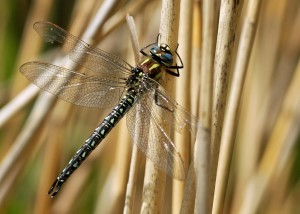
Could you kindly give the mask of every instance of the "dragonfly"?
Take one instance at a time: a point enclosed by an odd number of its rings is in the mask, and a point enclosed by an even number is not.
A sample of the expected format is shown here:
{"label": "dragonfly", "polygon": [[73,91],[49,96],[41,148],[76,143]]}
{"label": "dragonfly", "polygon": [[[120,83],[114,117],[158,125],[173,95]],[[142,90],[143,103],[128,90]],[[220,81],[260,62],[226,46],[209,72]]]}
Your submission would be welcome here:
{"label": "dragonfly", "polygon": [[[104,51],[88,44],[60,27],[50,22],[36,22],[33,26],[35,30],[45,42],[59,43],[68,55],[69,59],[90,72],[85,72],[79,69],[70,69],[39,61],[27,62],[20,67],[20,72],[30,81],[45,91],[49,92],[66,101],[79,106],[98,108],[113,108],[110,112],[79,149],[53,183],[48,192],[51,197],[55,196],[69,177],[83,162],[115,126],[126,113],[128,129],[133,142],[156,167],[177,180],[184,180],[186,173],[183,160],[167,130],[174,130],[180,133],[185,129],[195,135],[198,127],[198,119],[178,104],[157,81],[161,78],[164,72],[176,77],[180,77],[179,70],[183,68],[183,63],[177,52],[172,51],[169,45],[157,41],[146,46],[139,51],[144,57],[136,66],[132,66],[128,63],[115,55]],[[180,60],[180,64],[175,63],[176,54]]]}

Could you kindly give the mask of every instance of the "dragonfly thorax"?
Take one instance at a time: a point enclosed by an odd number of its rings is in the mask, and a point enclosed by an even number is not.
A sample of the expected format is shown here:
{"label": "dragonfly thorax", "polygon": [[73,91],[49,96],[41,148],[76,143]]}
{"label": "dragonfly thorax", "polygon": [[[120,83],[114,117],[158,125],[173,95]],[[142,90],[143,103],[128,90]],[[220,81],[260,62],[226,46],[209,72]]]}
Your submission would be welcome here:
{"label": "dragonfly thorax", "polygon": [[137,66],[137,68],[143,71],[143,73],[147,74],[150,78],[157,80],[161,77],[162,73],[166,69],[165,66],[158,61],[156,60],[151,56],[146,56]]}
{"label": "dragonfly thorax", "polygon": [[138,94],[142,94],[143,93],[148,89],[151,87],[149,81],[145,80],[148,78],[149,78],[147,73],[146,73],[141,69],[138,67],[136,67],[132,69],[132,72],[133,74],[129,76],[126,82],[126,83],[130,90],[135,90]]}

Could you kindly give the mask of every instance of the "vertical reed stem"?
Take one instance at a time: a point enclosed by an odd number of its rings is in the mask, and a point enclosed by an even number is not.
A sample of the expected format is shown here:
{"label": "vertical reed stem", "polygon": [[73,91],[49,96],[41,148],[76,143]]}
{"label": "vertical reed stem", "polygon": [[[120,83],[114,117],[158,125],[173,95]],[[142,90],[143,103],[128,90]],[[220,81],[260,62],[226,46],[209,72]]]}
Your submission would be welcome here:
{"label": "vertical reed stem", "polygon": [[[141,212],[149,211],[155,213],[162,212],[164,197],[165,185],[166,175],[155,168],[153,163],[147,159],[146,164],[146,170],[144,182],[143,195],[143,202]],[[163,0],[162,3],[160,30],[161,35],[160,40],[161,44],[162,43],[168,44],[172,50],[175,50],[177,45],[178,32],[179,18],[179,12],[180,0]],[[165,84],[163,84],[164,87],[172,96],[174,92],[174,81],[170,81],[174,78],[169,75],[165,75]],[[150,146],[156,146],[154,145],[147,145]],[[151,124],[150,127],[151,130]]]}
{"label": "vertical reed stem", "polygon": [[195,206],[195,211],[199,213],[209,213],[210,208],[209,207],[208,192],[209,194],[209,168],[210,164],[211,126],[212,109],[213,77],[213,67],[215,47],[216,17],[216,1],[205,0],[203,3],[203,15],[202,46],[201,74],[200,97],[200,122],[201,126],[198,134],[194,153],[194,157],[196,173],[196,184],[197,188]]}
{"label": "vertical reed stem", "polygon": [[214,85],[212,113],[212,122],[211,145],[211,154],[210,177],[210,206],[212,206],[214,195],[215,187],[216,175],[218,164],[221,137],[222,133],[223,125],[224,114],[226,105],[228,86],[229,79],[230,75],[230,68],[232,56],[232,52],[235,41],[236,35],[236,28],[239,18],[243,3],[243,0],[239,1],[233,0],[228,1],[226,0],[221,1],[217,38],[214,67]]}
{"label": "vertical reed stem", "polygon": [[248,2],[248,8],[245,21],[244,22],[239,43],[236,62],[234,69],[233,77],[232,82],[232,86],[230,92],[228,101],[228,105],[225,116],[224,123],[224,129],[222,134],[221,143],[219,162],[216,181],[215,194],[213,206],[213,213],[218,214],[223,212],[224,203],[231,161],[234,142],[236,123],[237,119],[238,109],[240,102],[244,81],[246,74],[248,64],[252,48],[258,20],[260,8],[261,0],[252,0]]}

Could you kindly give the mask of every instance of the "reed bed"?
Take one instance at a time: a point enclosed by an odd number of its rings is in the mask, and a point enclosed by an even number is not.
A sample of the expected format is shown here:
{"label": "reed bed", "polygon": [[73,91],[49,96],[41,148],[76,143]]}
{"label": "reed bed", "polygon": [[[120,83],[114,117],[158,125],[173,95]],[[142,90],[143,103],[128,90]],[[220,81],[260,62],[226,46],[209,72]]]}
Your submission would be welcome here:
{"label": "reed bed", "polygon": [[[299,213],[300,177],[300,94],[300,2],[296,0],[262,1],[258,0],[240,1],[213,1],[163,0],[117,1],[111,0],[95,1],[6,1],[0,3],[0,196],[0,213],[176,213]],[[169,44],[172,49],[176,49],[184,64],[179,79],[166,74],[161,83],[180,105],[200,119],[196,136],[185,133],[169,132],[184,162],[186,170],[186,179],[180,182],[165,175],[132,144],[127,128],[125,117],[73,175],[69,179],[55,198],[51,199],[46,193],[57,175],[110,109],[94,109],[78,107],[57,99],[49,93],[42,92],[19,73],[18,68],[25,62],[36,60],[47,61],[57,65],[70,67],[67,57],[58,55],[58,46],[45,45],[32,28],[33,23],[42,20],[50,21],[61,26],[90,44],[117,55],[134,65],[140,60],[139,49],[155,41],[160,32],[160,42]]]}

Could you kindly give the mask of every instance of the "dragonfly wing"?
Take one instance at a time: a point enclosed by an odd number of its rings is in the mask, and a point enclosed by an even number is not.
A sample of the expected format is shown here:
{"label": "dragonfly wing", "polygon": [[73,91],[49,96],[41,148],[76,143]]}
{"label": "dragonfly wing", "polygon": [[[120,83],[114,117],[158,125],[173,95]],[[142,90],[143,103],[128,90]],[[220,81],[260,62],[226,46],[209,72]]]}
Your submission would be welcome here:
{"label": "dragonfly wing", "polygon": [[139,100],[135,106],[131,109],[127,115],[127,125],[133,141],[144,154],[155,164],[157,168],[161,169],[169,175],[178,180],[185,180],[185,171],[182,159],[180,154],[177,150],[175,146],[172,141],[167,134],[160,125],[159,121],[153,116],[150,108],[146,105],[148,97],[145,95]]}
{"label": "dragonfly wing", "polygon": [[108,73],[113,75],[117,77],[123,77],[131,73],[132,66],[120,58],[112,54],[91,46],[65,30],[58,26],[52,23],[48,22],[37,22],[34,24],[34,28],[38,34],[42,37],[44,41],[52,43],[57,42],[62,44],[64,50],[68,52],[71,60],[82,65],[87,68],[97,73]]}
{"label": "dragonfly wing", "polygon": [[148,99],[146,99],[147,105],[155,118],[159,121],[162,121],[164,127],[170,127],[174,129],[181,134],[184,129],[189,130],[195,137],[199,126],[199,119],[187,111],[174,100],[166,91],[161,85],[154,80],[148,78],[148,81],[153,82],[152,85],[157,85],[154,87],[147,93]]}
{"label": "dragonfly wing", "polygon": [[42,89],[51,93],[68,102],[85,107],[89,107],[104,108],[113,106],[118,103],[125,87],[125,83],[123,79],[114,78],[110,76],[104,77],[90,76],[71,70],[47,63],[39,62],[30,62],[20,66],[20,72],[33,83]]}

